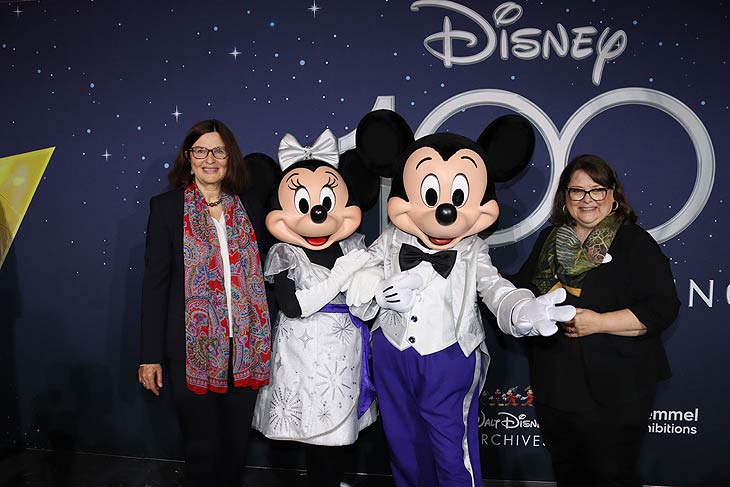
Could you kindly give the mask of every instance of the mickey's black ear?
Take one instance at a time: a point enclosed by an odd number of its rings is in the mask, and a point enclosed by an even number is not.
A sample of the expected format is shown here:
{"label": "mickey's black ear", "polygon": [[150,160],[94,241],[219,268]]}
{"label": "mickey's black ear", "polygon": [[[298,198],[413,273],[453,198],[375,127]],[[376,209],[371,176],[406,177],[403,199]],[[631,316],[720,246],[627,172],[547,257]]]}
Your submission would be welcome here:
{"label": "mickey's black ear", "polygon": [[372,208],[377,201],[380,189],[380,177],[376,174],[371,172],[356,149],[352,149],[347,151],[341,155],[338,170],[344,179],[348,187],[350,200],[355,203],[364,211]]}
{"label": "mickey's black ear", "polygon": [[251,180],[248,191],[253,195],[263,208],[268,210],[270,205],[270,196],[278,187],[282,174],[279,164],[266,154],[260,153],[251,153],[244,157]]}
{"label": "mickey's black ear", "polygon": [[398,114],[390,110],[381,109],[370,112],[359,122],[356,133],[356,146],[364,163],[369,166],[370,170],[384,177],[392,177],[394,168],[405,149],[414,141],[413,132],[405,120]]}
{"label": "mickey's black ear", "polygon": [[495,182],[505,182],[513,178],[523,170],[531,160],[535,144],[535,136],[533,127],[527,119],[518,115],[506,115],[498,118],[488,125],[479,137],[477,143],[484,148],[488,158],[486,162],[491,176]]}

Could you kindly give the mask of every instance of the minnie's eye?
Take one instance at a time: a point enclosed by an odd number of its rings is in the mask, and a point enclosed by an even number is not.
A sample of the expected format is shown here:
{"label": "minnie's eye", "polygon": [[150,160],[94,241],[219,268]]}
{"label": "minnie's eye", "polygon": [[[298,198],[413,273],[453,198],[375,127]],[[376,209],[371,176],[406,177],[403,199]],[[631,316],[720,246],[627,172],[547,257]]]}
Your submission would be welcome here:
{"label": "minnie's eye", "polygon": [[320,195],[320,202],[326,209],[329,213],[335,205],[335,195],[333,191],[328,185],[322,188]]}
{"label": "minnie's eye", "polygon": [[421,196],[424,203],[429,207],[435,207],[439,200],[439,179],[433,174],[428,174],[423,180],[421,186]]}
{"label": "minnie's eye", "polygon": [[299,187],[296,191],[294,197],[295,206],[301,214],[308,214],[310,207],[310,197],[308,191],[303,187]]}
{"label": "minnie's eye", "polygon": [[454,179],[452,185],[452,191],[451,196],[452,202],[455,207],[459,207],[463,206],[467,199],[469,194],[469,187],[468,182],[466,178],[463,174],[457,174]]}

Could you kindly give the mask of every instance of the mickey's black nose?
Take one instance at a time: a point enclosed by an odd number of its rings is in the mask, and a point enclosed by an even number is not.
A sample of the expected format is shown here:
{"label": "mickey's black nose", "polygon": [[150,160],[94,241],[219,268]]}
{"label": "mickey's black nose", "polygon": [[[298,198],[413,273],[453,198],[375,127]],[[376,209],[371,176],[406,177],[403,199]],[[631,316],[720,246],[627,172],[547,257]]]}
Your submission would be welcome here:
{"label": "mickey's black nose", "polygon": [[453,224],[456,220],[457,216],[457,210],[455,206],[449,203],[445,203],[438,206],[435,213],[436,219],[439,224],[446,226]]}
{"label": "mickey's black nose", "polygon": [[326,208],[322,205],[317,205],[312,208],[310,212],[310,216],[313,222],[318,224],[322,223],[326,220],[327,216],[327,212]]}

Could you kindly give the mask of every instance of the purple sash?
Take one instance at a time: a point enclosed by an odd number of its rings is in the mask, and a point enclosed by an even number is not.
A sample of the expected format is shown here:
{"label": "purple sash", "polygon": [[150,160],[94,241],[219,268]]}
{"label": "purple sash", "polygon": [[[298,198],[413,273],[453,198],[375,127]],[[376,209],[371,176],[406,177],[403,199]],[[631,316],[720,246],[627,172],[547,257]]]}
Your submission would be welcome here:
{"label": "purple sash", "polygon": [[361,378],[360,391],[358,403],[358,418],[362,417],[364,413],[368,410],[374,399],[375,395],[375,388],[371,378],[370,367],[370,362],[371,352],[369,343],[370,333],[368,328],[361,319],[351,313],[347,304],[337,304],[329,303],[322,308],[319,312],[332,313],[348,313],[354,325],[360,329],[362,342],[361,373]]}

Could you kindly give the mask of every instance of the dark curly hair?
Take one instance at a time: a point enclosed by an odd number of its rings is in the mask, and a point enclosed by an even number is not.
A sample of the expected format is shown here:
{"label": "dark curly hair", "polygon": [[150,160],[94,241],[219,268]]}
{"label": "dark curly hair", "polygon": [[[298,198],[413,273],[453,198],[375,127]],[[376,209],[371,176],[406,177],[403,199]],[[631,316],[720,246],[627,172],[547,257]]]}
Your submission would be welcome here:
{"label": "dark curly hair", "polygon": [[248,169],[238,144],[231,130],[220,121],[211,119],[198,122],[188,130],[178,150],[175,161],[168,175],[169,184],[174,188],[185,189],[193,181],[194,177],[191,173],[191,167],[189,150],[192,146],[202,135],[212,132],[217,132],[221,137],[228,155],[226,173],[221,183],[222,192],[233,194],[243,193],[248,188],[250,180]]}
{"label": "dark curly hair", "polygon": [[628,200],[623,187],[614,170],[608,163],[598,156],[588,154],[584,154],[575,157],[569,162],[562,172],[554,199],[551,216],[551,223],[557,226],[566,224],[575,225],[575,221],[565,208],[567,189],[573,174],[581,169],[597,183],[607,188],[613,189],[613,196],[618,205],[617,209],[612,212],[627,223],[636,223],[637,217]]}

